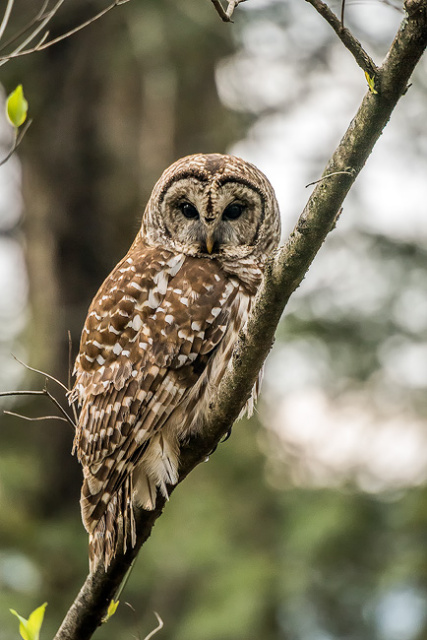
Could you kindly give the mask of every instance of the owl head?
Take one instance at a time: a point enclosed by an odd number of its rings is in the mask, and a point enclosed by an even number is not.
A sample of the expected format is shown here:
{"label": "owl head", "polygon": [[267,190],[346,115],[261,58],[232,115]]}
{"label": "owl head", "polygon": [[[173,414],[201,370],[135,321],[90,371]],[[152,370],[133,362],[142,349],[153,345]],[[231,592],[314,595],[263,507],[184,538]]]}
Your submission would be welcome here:
{"label": "owl head", "polygon": [[235,156],[216,154],[197,154],[182,158],[166,169],[155,186],[144,213],[140,232],[148,244],[157,245],[195,257],[206,257],[233,260],[249,257],[260,260],[278,245],[280,237],[280,214],[273,188],[265,175],[253,165]]}

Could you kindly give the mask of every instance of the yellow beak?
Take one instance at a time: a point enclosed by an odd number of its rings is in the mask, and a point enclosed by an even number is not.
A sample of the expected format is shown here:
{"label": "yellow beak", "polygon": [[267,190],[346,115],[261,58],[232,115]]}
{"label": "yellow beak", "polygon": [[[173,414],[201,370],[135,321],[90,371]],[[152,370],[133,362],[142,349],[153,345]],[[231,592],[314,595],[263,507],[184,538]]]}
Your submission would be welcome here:
{"label": "yellow beak", "polygon": [[214,244],[215,242],[212,234],[208,234],[206,237],[206,247],[209,254],[212,254],[213,248],[214,248]]}

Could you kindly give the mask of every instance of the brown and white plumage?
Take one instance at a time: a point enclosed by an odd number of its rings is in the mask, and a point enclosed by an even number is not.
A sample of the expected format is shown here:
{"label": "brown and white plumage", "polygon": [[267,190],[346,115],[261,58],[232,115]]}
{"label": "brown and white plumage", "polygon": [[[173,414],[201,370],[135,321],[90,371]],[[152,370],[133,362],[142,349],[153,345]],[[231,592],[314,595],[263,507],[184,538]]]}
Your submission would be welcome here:
{"label": "brown and white plumage", "polygon": [[134,502],[149,510],[155,507],[157,488],[167,497],[167,485],[177,484],[180,440],[203,427],[210,400],[226,369],[239,331],[247,320],[250,306],[261,280],[266,257],[278,244],[280,229],[278,208],[272,187],[263,174],[252,165],[232,156],[199,154],[181,159],[166,170],[155,186],[143,216],[142,225],[130,250],[101,286],[89,309],[75,366],[76,380],[70,399],[79,401],[81,411],[74,446],[83,468],[84,478],[81,501],[83,521],[90,537],[90,556],[92,569],[100,559],[108,566],[121,539],[124,546],[135,543]]}

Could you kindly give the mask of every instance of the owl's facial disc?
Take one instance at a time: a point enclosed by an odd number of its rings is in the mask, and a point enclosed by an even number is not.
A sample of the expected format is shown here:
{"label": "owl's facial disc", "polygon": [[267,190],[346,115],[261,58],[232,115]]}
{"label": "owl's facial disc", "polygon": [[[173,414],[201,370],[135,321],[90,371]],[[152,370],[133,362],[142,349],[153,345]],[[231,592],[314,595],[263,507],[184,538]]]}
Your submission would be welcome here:
{"label": "owl's facial disc", "polygon": [[191,177],[174,182],[166,193],[161,206],[161,211],[166,232],[171,238],[177,248],[190,255],[209,255],[213,257],[217,255],[241,257],[250,253],[256,241],[259,229],[264,217],[263,202],[259,193],[246,184],[230,180],[223,184],[213,181],[206,181]]}

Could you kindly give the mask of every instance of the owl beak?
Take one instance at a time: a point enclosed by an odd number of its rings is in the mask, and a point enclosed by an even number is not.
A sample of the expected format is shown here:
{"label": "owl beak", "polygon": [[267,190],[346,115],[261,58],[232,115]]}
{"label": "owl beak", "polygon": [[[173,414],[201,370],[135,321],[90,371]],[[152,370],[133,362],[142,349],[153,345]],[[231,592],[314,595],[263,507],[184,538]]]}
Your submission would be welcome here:
{"label": "owl beak", "polygon": [[213,234],[208,233],[206,237],[206,248],[208,253],[211,254],[212,254],[214,248],[215,240],[213,236]]}

